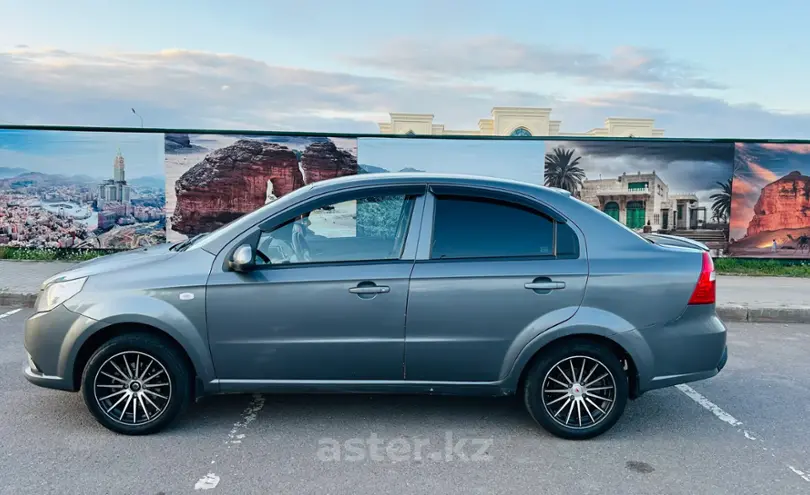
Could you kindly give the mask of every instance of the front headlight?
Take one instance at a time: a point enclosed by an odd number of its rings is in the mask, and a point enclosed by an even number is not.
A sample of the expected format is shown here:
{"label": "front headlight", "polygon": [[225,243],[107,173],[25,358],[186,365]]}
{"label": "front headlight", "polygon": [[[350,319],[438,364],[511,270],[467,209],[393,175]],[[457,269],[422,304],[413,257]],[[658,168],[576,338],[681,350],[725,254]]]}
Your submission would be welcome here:
{"label": "front headlight", "polygon": [[80,292],[88,277],[83,277],[77,279],[61,282],[56,282],[47,286],[37,299],[36,308],[36,312],[43,312],[50,311],[61,304],[65,302]]}

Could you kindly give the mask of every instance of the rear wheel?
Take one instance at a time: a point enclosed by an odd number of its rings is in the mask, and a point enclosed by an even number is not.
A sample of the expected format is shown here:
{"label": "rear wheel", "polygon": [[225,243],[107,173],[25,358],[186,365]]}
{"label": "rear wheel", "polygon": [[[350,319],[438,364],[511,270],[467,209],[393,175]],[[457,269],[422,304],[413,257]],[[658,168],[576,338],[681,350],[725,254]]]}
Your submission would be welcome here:
{"label": "rear wheel", "polygon": [[625,407],[629,390],[627,376],[619,360],[612,351],[598,344],[585,340],[574,340],[550,348],[533,364],[526,377],[524,389],[524,402],[533,419],[546,430],[558,437],[569,439],[587,439],[595,437],[607,431],[617,422]]}
{"label": "rear wheel", "polygon": [[148,334],[137,333],[118,336],[103,344],[92,356],[85,367],[82,379],[82,392],[85,403],[91,412],[102,425],[115,432],[130,435],[150,434],[161,430],[174,420],[189,404],[191,395],[191,376],[185,358],[172,346],[163,340]]}

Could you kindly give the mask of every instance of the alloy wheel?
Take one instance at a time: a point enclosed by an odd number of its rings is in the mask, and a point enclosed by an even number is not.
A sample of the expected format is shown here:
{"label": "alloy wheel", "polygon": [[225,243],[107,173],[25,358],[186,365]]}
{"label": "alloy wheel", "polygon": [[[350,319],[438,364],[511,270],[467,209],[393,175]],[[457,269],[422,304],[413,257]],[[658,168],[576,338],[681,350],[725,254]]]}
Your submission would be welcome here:
{"label": "alloy wheel", "polygon": [[106,360],[99,368],[93,383],[94,396],[103,413],[114,421],[126,425],[137,426],[153,422],[162,415],[172,398],[171,380],[165,367],[158,359],[145,353],[137,351],[126,351],[114,355]]}
{"label": "alloy wheel", "polygon": [[592,357],[578,355],[563,359],[550,368],[543,381],[541,394],[544,407],[551,418],[557,423],[565,428],[578,429],[592,428],[606,419],[613,408],[616,398],[616,384],[614,376],[602,362]]}

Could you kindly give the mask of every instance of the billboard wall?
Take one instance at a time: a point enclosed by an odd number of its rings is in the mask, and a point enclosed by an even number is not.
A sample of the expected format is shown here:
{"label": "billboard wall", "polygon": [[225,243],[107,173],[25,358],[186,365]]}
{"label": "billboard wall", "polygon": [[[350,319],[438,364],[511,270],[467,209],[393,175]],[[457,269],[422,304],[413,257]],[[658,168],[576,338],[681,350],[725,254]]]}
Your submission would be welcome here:
{"label": "billboard wall", "polygon": [[358,173],[357,152],[357,140],[330,137],[203,135],[165,134],[165,169],[166,185],[167,239],[171,242],[211,231],[304,185],[323,180]]}
{"label": "billboard wall", "polygon": [[165,184],[162,134],[146,134],[20,130],[0,130],[0,246],[31,248],[80,248],[129,249],[165,242]]}
{"label": "billboard wall", "polygon": [[[810,144],[751,142],[740,143],[651,140],[572,139],[567,140],[446,138],[381,136],[261,135],[100,132],[70,130],[0,129],[0,246],[32,248],[78,248],[127,249],[180,240],[211,231],[306,184],[345,175],[398,172],[460,173],[505,178],[568,189],[574,196],[639,232],[660,232],[688,237],[708,244],[717,256],[810,259]],[[329,210],[329,222],[340,222],[340,215],[381,215],[378,205],[356,205],[353,211]]]}
{"label": "billboard wall", "polygon": [[715,255],[723,256],[727,253],[734,154],[734,145],[730,143],[565,141],[555,143],[545,158],[546,184],[570,190],[575,196],[601,210],[632,229],[644,232],[662,232],[691,238],[702,242],[711,248]]}
{"label": "billboard wall", "polygon": [[810,258],[810,144],[752,143],[736,143],[736,149],[731,211],[731,255],[736,257],[793,258]]}

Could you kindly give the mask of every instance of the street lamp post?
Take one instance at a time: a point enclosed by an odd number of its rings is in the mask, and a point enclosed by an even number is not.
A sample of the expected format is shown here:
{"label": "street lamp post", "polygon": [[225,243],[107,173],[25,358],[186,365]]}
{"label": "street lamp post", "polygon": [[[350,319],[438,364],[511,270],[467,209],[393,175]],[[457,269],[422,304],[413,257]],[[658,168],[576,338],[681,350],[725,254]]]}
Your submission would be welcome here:
{"label": "street lamp post", "polygon": [[144,127],[143,122],[143,118],[138,114],[134,108],[131,108],[132,113],[140,119],[141,127],[142,128]]}

